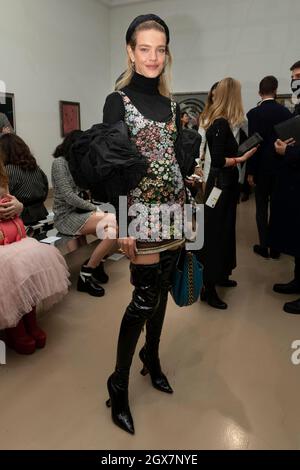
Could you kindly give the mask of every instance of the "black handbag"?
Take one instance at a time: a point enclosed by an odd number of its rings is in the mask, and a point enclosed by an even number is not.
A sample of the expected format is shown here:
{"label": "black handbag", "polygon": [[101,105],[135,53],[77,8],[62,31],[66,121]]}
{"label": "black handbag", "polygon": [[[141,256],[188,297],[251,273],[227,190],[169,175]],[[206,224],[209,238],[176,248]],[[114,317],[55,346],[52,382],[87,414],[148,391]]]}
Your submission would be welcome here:
{"label": "black handbag", "polygon": [[[78,194],[78,196],[84,200],[90,201],[90,197],[87,191],[81,190]],[[79,213],[83,213],[90,212],[89,210],[78,208],[76,208],[76,212]]]}
{"label": "black handbag", "polygon": [[43,201],[39,201],[41,202],[36,202],[30,205],[25,205],[21,215],[22,220],[25,225],[33,225],[44,219],[48,216],[48,212],[45,206],[44,205]]}

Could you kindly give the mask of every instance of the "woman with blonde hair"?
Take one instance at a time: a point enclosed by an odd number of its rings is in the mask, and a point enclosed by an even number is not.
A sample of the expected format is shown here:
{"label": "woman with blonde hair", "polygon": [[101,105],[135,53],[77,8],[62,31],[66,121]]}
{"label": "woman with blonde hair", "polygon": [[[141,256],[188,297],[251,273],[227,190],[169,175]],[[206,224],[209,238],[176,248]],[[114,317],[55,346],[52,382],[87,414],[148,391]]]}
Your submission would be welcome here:
{"label": "woman with blonde hair", "polygon": [[195,173],[199,175],[199,176],[203,176],[203,191],[205,191],[205,187],[208,177],[211,163],[211,159],[209,149],[207,144],[206,135],[206,129],[204,128],[206,116],[209,110],[213,103],[215,91],[217,86],[219,82],[215,82],[212,86],[208,94],[207,101],[204,109],[200,116],[198,133],[201,135],[200,158],[204,163],[203,171],[199,172],[196,168]]}
{"label": "woman with blonde hair", "polygon": [[[236,238],[235,234],[236,216],[236,210],[239,193],[238,181],[239,177],[237,165],[245,161],[255,153],[256,148],[237,158],[238,145],[234,134],[245,121],[241,93],[241,84],[231,77],[221,80],[215,90],[214,101],[202,118],[203,126],[206,131],[206,136],[211,158],[211,166],[205,190],[205,239],[203,251],[204,275],[204,281],[205,289],[202,294],[201,298],[214,308],[227,309],[227,304],[220,299],[216,291],[216,285],[227,287],[233,287],[237,285],[236,281],[228,279],[236,265]],[[214,207],[209,204],[208,198],[215,187],[222,191]]]}
{"label": "woman with blonde hair", "polygon": [[[132,21],[126,35],[128,62],[128,68],[117,84],[117,91],[108,96],[105,103],[103,121],[112,124],[121,120],[127,124],[130,138],[141,154],[147,159],[148,165],[147,175],[141,180],[137,187],[128,194],[128,207],[140,204],[148,215],[148,209],[155,206],[158,211],[162,205],[170,207],[175,203],[182,214],[185,201],[185,191],[183,179],[177,159],[176,148],[177,137],[181,127],[179,106],[170,99],[169,76],[171,57],[169,46],[169,29],[163,20],[154,14],[139,16]],[[106,405],[111,407],[113,422],[129,433],[134,434],[134,425],[128,401],[128,388],[130,368],[137,343],[145,323],[146,325],[146,341],[139,354],[143,366],[142,375],[150,374],[152,385],[161,392],[171,394],[173,390],[161,368],[159,356],[159,343],[165,315],[172,272],[176,264],[180,247],[184,241],[183,236],[176,238],[174,225],[171,221],[169,233],[164,235],[164,227],[160,221],[155,222],[146,214],[145,231],[140,237],[127,237],[120,240],[120,246],[130,260],[131,282],[134,287],[132,298],[123,317],[119,334],[116,365],[113,373],[108,380],[109,399]]]}

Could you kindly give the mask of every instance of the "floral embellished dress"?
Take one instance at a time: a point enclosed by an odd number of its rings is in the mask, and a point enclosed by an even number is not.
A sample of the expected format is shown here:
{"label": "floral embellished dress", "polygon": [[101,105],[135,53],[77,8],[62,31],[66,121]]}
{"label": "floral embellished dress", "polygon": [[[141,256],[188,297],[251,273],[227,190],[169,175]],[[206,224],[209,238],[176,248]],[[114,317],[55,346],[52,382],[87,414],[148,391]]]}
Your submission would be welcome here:
{"label": "floral embellished dress", "polygon": [[176,102],[171,102],[172,115],[168,122],[153,121],[144,117],[124,92],[120,91],[123,100],[125,111],[125,121],[129,128],[131,138],[140,153],[146,157],[149,165],[147,175],[142,179],[137,187],[128,194],[128,205],[129,215],[131,215],[131,208],[137,208],[141,217],[142,222],[137,240],[138,253],[155,253],[170,249],[178,248],[184,241],[183,229],[185,196],[185,187],[175,152],[175,142],[177,137],[176,114]]}

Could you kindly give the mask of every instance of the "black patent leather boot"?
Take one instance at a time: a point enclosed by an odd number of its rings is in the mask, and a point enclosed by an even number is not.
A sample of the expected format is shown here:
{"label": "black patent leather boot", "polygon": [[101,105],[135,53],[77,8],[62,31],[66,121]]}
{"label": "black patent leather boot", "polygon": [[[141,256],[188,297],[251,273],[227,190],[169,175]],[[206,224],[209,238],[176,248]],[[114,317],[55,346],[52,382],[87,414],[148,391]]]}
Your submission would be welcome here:
{"label": "black patent leather boot", "polygon": [[107,382],[107,386],[110,398],[106,403],[107,407],[111,408],[113,422],[122,429],[131,434],[134,434],[134,425],[132,417],[129,406],[128,395],[128,377],[129,379],[128,371],[122,372],[117,369],[109,378]]}
{"label": "black patent leather boot", "polygon": [[127,308],[121,324],[118,343],[117,354],[117,360],[115,372],[109,378],[107,384],[110,399],[106,402],[107,406],[111,407],[113,422],[122,429],[132,434],[134,433],[134,425],[129,406],[128,395],[128,388],[129,374],[132,360],[139,337],[146,320],[152,317],[158,305],[160,291],[159,287],[160,271],[160,264],[148,265],[135,265],[131,264],[131,282],[135,287],[131,301]]}
{"label": "black patent leather boot", "polygon": [[159,346],[162,329],[164,321],[168,297],[168,293],[171,286],[171,279],[178,257],[178,250],[174,251],[166,251],[160,254],[161,273],[160,286],[161,291],[159,304],[153,316],[146,322],[146,343],[140,352],[139,356],[143,364],[141,373],[144,377],[149,373],[153,387],[163,392],[171,394],[173,390],[168,381],[166,375],[162,372],[159,357]]}
{"label": "black patent leather boot", "polygon": [[140,351],[139,356],[143,364],[143,367],[141,371],[141,375],[146,376],[149,372],[151,380],[153,387],[160,391],[171,394],[174,392],[168,381],[167,377],[162,373],[159,357],[150,357],[147,353],[147,349],[145,345]]}

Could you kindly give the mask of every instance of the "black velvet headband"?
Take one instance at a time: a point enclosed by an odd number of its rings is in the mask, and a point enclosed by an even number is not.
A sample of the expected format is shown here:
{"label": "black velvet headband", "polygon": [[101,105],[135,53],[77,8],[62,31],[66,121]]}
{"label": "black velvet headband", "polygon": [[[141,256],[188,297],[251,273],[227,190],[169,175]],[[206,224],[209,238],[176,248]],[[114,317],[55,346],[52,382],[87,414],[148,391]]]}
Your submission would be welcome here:
{"label": "black velvet headband", "polygon": [[139,25],[145,22],[150,21],[154,21],[161,25],[164,29],[166,34],[167,42],[168,45],[169,43],[170,38],[169,29],[165,22],[158,16],[154,14],[147,14],[145,15],[141,15],[135,18],[130,25],[127,31],[126,36],[126,43],[129,44],[134,32]]}

